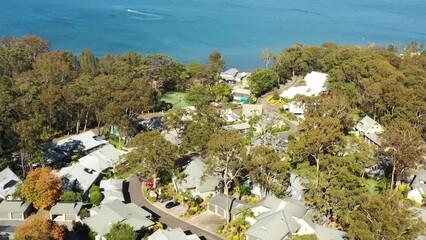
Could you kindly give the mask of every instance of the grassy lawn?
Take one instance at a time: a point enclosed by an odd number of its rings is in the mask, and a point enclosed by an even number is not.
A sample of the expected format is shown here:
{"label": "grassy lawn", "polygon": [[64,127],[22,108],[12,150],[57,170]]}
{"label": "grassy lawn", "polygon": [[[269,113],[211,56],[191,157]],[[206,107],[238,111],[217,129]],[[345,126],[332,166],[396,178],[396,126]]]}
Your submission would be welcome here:
{"label": "grassy lawn", "polygon": [[171,93],[167,93],[160,99],[162,100],[169,103],[173,104],[173,108],[181,108],[194,105],[194,103],[186,101],[185,98],[185,93],[179,92],[169,92]]}
{"label": "grassy lawn", "polygon": [[283,98],[277,99],[279,100],[275,100],[274,101],[273,96],[270,96],[267,100],[266,102],[269,104],[271,104],[276,105],[281,107],[288,103],[288,101],[287,101]]}

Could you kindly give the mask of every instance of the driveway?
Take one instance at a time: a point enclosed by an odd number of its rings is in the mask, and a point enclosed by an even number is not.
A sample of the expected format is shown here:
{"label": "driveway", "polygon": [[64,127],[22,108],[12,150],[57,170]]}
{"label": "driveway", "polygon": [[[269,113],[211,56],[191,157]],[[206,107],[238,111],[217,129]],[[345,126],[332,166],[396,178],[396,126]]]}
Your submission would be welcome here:
{"label": "driveway", "polygon": [[201,239],[214,240],[219,240],[223,239],[223,238],[211,232],[205,230],[199,227],[193,225],[187,222],[187,220],[183,220],[172,215],[158,208],[148,201],[146,199],[143,195],[142,190],[142,184],[136,176],[134,176],[129,178],[129,190],[131,201],[136,204],[142,207],[152,213],[161,222],[172,228],[176,228],[177,227],[181,228],[184,232],[189,231],[194,234],[198,235]]}

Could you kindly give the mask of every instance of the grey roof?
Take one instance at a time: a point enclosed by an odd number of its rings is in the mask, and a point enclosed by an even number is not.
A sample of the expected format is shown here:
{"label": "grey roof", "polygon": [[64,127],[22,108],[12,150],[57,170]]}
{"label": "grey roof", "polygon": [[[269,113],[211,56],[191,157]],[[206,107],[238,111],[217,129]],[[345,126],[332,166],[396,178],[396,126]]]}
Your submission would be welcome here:
{"label": "grey roof", "polygon": [[99,176],[99,172],[93,171],[91,171],[79,163],[76,163],[71,166],[62,168],[59,172],[59,176],[61,177],[63,184],[63,188],[71,190],[75,189],[79,189],[84,191],[82,192],[86,192],[91,186]]}
{"label": "grey roof", "polygon": [[[240,213],[240,209],[246,205],[245,202],[242,201],[235,198],[231,196],[227,196],[225,194],[220,193],[208,200],[208,203],[212,205],[214,205],[226,210],[226,209],[229,210],[230,208],[230,212],[234,215]],[[226,207],[227,203],[227,197],[228,197],[229,201],[228,207]]]}
{"label": "grey roof", "polygon": [[97,150],[79,159],[79,163],[85,167],[89,169],[92,169],[98,172],[101,172],[108,168],[112,168],[119,160],[120,156],[121,156],[126,153],[117,149],[112,145],[108,144]]}
{"label": "grey roof", "polygon": [[345,232],[330,228],[316,224],[315,229],[315,233],[318,239],[319,240],[340,240],[345,239],[342,237],[346,234]]}
{"label": "grey roof", "polygon": [[426,222],[426,209],[421,207],[413,207],[413,210],[415,210],[419,212],[419,216],[421,217],[424,222]]}
{"label": "grey roof", "polygon": [[287,192],[289,192],[292,199],[298,200],[300,201],[304,199],[304,193],[303,191],[308,188],[302,186],[302,185],[300,181],[300,177],[297,175],[293,173],[290,173],[290,185],[287,190]]}
{"label": "grey roof", "polygon": [[26,211],[30,206],[32,204],[22,201],[4,201],[0,203],[0,213],[18,212],[22,213]]}
{"label": "grey roof", "polygon": [[412,189],[420,188],[424,191],[422,192],[426,192],[426,170],[422,169],[423,170],[420,170],[416,173],[414,178],[410,186],[412,187]]}
{"label": "grey roof", "polygon": [[0,197],[5,198],[10,195],[14,192],[18,183],[21,182],[17,175],[8,167],[5,168],[5,169],[0,172]]}
{"label": "grey roof", "polygon": [[103,204],[111,202],[115,200],[125,201],[123,194],[123,184],[124,180],[120,179],[110,179],[106,180],[102,180],[100,183],[100,187],[102,192],[104,196],[104,198],[101,203]]}
{"label": "grey roof", "polygon": [[247,118],[251,118],[252,116],[261,115],[262,113],[262,109],[263,109],[262,105],[252,104],[243,104],[242,111],[243,116],[245,116]]}
{"label": "grey roof", "polygon": [[84,152],[108,143],[107,141],[101,139],[101,138],[91,131],[86,132],[75,135],[70,136],[64,139],[62,139],[57,142],[58,148],[65,151],[70,152]]}
{"label": "grey roof", "polygon": [[68,214],[78,214],[80,211],[82,207],[83,203],[81,202],[58,202],[50,209],[49,213],[53,215]]}
{"label": "grey roof", "polygon": [[381,146],[381,142],[380,137],[376,134],[365,133],[367,134],[363,135],[379,146]]}
{"label": "grey roof", "polygon": [[248,95],[250,96],[251,95],[251,91],[249,89],[237,88],[232,91],[233,93],[233,94]]}
{"label": "grey roof", "polygon": [[109,232],[111,225],[118,222],[124,222],[129,224],[135,229],[133,230],[138,230],[152,226],[155,223],[150,220],[147,217],[151,216],[151,214],[140,207],[133,203],[124,204],[124,203],[118,200],[116,200],[110,203],[104,204],[97,207],[90,209],[91,213],[93,212],[92,216],[83,220],[88,226],[100,235],[104,235]]}
{"label": "grey roof", "polygon": [[237,75],[238,71],[236,68],[231,68],[221,73],[221,75],[227,75],[235,77]]}
{"label": "grey roof", "polygon": [[292,232],[296,232],[300,227],[297,223],[291,220],[292,217],[303,218],[307,211],[307,209],[304,204],[296,200],[288,198],[286,199],[280,199],[272,195],[268,195],[260,201],[251,207],[253,208],[257,206],[261,206],[269,209],[269,211],[260,214],[256,216],[256,220],[260,220],[266,218],[270,218],[268,217],[278,212],[283,212],[283,214],[286,218],[289,225],[289,227]]}
{"label": "grey roof", "polygon": [[186,235],[181,228],[175,228],[169,230],[159,229],[147,238],[149,239],[147,240],[200,240],[200,239],[197,235],[191,234],[193,235]]}
{"label": "grey roof", "polygon": [[[254,237],[255,239],[266,240],[281,240],[288,235],[291,231],[289,226],[290,222],[287,221],[288,217],[284,215],[284,211],[280,211],[272,214],[268,217],[259,220],[250,227],[245,233],[246,235]],[[293,220],[290,221],[293,222]]]}
{"label": "grey roof", "polygon": [[219,178],[212,176],[208,176],[203,179],[203,175],[206,168],[205,164],[203,162],[200,158],[194,158],[188,165],[183,172],[187,176],[180,182],[180,187],[184,189],[193,189],[197,188],[200,193],[214,191],[218,185],[220,180]]}
{"label": "grey roof", "polygon": [[250,129],[250,124],[246,122],[244,123],[237,124],[225,126],[224,125],[223,129],[228,131],[235,130],[239,130],[237,131]]}
{"label": "grey roof", "polygon": [[356,128],[358,131],[365,132],[375,124],[377,123],[377,122],[368,116],[365,116],[356,126]]}

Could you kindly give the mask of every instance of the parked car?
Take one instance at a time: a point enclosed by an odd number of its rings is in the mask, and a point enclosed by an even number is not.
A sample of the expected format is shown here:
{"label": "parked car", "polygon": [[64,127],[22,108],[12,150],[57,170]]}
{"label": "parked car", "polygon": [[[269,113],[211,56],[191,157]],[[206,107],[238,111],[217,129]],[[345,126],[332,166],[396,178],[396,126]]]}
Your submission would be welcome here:
{"label": "parked car", "polygon": [[160,198],[159,201],[161,203],[167,202],[173,199],[173,197],[169,196],[164,196]]}
{"label": "parked car", "polygon": [[165,205],[166,208],[169,209],[179,205],[181,204],[177,201],[172,201],[174,202],[170,202]]}

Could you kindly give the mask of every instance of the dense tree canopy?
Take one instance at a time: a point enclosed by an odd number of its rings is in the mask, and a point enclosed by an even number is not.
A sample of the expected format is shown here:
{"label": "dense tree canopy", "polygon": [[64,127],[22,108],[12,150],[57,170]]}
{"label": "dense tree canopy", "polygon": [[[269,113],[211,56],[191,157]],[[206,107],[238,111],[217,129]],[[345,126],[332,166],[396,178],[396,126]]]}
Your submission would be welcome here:
{"label": "dense tree canopy", "polygon": [[16,227],[15,234],[13,239],[19,240],[38,239],[60,240],[64,240],[64,233],[63,228],[54,221],[49,220],[40,215],[32,215],[27,218],[23,224]]}
{"label": "dense tree canopy", "polygon": [[270,91],[275,87],[278,87],[279,82],[279,78],[278,76],[274,71],[266,69],[257,69],[256,71],[252,72],[248,78],[249,87],[251,91],[251,92],[254,96],[258,97]]}
{"label": "dense tree canopy", "polygon": [[41,210],[47,209],[55,204],[57,200],[61,197],[62,193],[62,183],[61,179],[55,176],[50,167],[41,167],[29,172],[28,175],[21,185],[20,194],[22,198],[32,203],[35,208]]}
{"label": "dense tree canopy", "polygon": [[126,223],[121,222],[117,222],[112,225],[109,232],[105,236],[107,240],[134,240],[137,238],[137,234],[134,230],[133,227]]}

